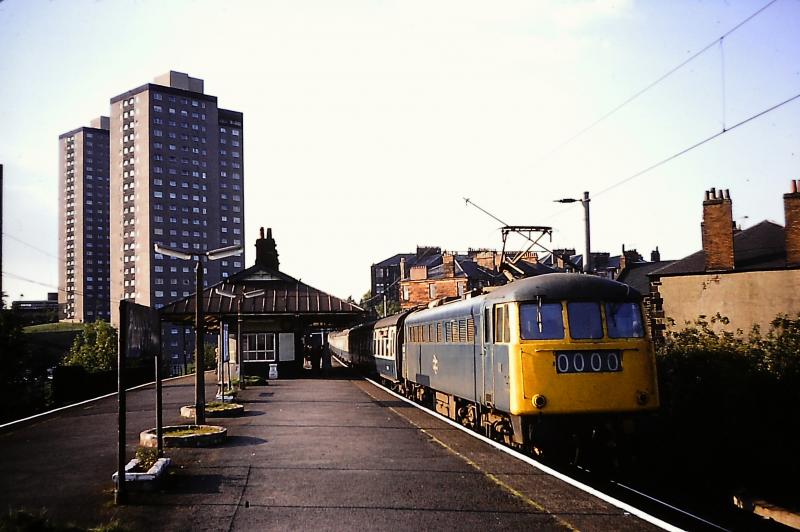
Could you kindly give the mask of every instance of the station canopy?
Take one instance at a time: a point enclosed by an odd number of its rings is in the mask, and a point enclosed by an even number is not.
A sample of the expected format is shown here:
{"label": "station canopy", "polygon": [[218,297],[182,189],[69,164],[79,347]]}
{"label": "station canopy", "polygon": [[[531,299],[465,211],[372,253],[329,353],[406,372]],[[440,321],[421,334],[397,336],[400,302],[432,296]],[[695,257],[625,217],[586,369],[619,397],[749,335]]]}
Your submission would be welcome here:
{"label": "station canopy", "polygon": [[[233,321],[241,317],[244,321],[298,320],[306,327],[335,328],[346,327],[364,320],[366,315],[363,309],[356,305],[310,286],[280,271],[275,241],[269,228],[266,237],[262,227],[260,237],[256,242],[256,264],[243,270],[218,283],[204,289],[202,294],[203,310],[207,326],[213,330],[222,321]],[[192,323],[195,317],[196,293],[168,304],[160,309],[162,321]]]}

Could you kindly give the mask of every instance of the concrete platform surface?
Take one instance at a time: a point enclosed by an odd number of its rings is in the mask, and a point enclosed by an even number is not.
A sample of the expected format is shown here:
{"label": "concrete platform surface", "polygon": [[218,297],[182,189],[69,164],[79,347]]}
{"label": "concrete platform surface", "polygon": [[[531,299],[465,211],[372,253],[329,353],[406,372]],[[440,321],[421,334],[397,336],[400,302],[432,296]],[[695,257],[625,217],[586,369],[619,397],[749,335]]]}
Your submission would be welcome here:
{"label": "concrete platform surface", "polygon": [[[652,526],[488,446],[351,375],[343,368],[335,368],[328,377],[271,381],[268,386],[248,388],[240,397],[247,411],[244,417],[212,420],[228,428],[228,440],[224,446],[201,449],[167,449],[174,466],[159,492],[131,494],[129,505],[114,507],[111,477],[115,469],[116,401],[113,397],[68,410],[33,423],[0,431],[0,508],[45,509],[57,521],[93,526],[115,519],[131,530],[648,530]],[[154,390],[147,388],[129,393],[129,453],[132,458],[140,431],[154,426]],[[180,424],[179,408],[193,401],[193,379],[187,378],[164,383],[164,424]],[[207,398],[216,390],[209,385]]]}

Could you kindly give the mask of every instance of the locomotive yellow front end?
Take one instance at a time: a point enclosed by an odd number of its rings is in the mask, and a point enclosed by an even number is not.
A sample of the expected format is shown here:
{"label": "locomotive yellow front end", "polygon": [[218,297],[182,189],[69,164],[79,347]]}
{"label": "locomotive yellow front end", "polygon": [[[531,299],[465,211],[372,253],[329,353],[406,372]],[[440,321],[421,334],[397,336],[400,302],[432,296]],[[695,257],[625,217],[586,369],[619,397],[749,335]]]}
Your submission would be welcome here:
{"label": "locomotive yellow front end", "polygon": [[510,370],[511,414],[547,416],[551,415],[628,413],[652,410],[658,407],[659,401],[653,348],[644,326],[642,310],[638,300],[605,300],[586,293],[567,299],[549,299],[543,296],[509,305],[509,316],[515,337],[510,348]]}

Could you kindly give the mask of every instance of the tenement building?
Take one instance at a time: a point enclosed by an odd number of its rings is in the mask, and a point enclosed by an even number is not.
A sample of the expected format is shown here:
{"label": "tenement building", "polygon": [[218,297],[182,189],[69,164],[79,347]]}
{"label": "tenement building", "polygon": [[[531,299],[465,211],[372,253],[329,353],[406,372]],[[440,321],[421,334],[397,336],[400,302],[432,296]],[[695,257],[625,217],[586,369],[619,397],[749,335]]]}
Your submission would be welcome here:
{"label": "tenement building", "polygon": [[[111,98],[110,144],[111,148],[111,301],[126,299],[157,308],[193,293],[195,281],[193,262],[155,254],[154,243],[188,252],[200,254],[206,251],[242,243],[244,214],[243,191],[243,113],[219,108],[216,97],[204,93],[204,81],[178,72],[171,71],[148,83]],[[206,284],[213,284],[242,269],[244,255],[204,264]],[[166,328],[163,343],[174,358],[190,340],[182,329]],[[112,323],[118,324],[118,305],[112,303]]]}
{"label": "tenement building", "polygon": [[98,320],[109,320],[109,146],[109,117],[100,117],[90,122],[90,127],[80,127],[59,136],[59,262],[58,301],[61,312],[61,319],[77,322],[92,322]]}

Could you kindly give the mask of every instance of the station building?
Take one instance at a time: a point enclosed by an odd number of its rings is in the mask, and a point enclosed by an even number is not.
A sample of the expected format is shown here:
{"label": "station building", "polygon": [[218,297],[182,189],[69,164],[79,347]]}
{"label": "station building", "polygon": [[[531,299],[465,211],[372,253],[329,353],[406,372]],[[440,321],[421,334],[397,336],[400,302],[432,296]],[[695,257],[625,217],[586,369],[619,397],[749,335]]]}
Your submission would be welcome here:
{"label": "station building", "polygon": [[[358,306],[308,285],[279,270],[277,247],[271,231],[261,228],[260,237],[256,242],[256,260],[254,265],[205,288],[202,294],[203,313],[208,331],[219,333],[221,352],[231,376],[254,375],[267,376],[271,365],[276,365],[279,376],[295,375],[302,369],[305,347],[324,340],[327,331],[345,328],[364,320],[367,314]],[[161,310],[161,320],[188,325],[195,321],[196,299],[194,294],[164,306]]]}

